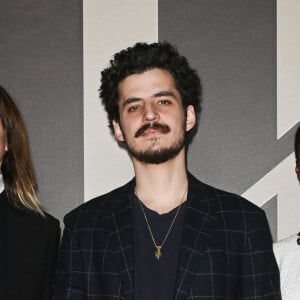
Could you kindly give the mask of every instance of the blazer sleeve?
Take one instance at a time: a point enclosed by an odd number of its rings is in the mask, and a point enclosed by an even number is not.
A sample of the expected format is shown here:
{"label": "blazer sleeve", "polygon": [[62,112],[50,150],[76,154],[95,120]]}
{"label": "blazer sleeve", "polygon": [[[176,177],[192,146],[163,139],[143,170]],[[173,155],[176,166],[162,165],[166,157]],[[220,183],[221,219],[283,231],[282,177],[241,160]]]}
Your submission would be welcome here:
{"label": "blazer sleeve", "polygon": [[84,298],[84,273],[80,255],[81,250],[79,248],[75,229],[72,220],[73,219],[69,220],[68,215],[64,218],[65,227],[63,234],[62,242],[60,251],[60,255],[58,268],[56,274],[55,286],[54,291],[54,300],[80,300]]}
{"label": "blazer sleeve", "polygon": [[60,239],[60,231],[59,222],[56,220],[50,221],[53,221],[49,224],[48,243],[47,263],[46,266],[46,274],[44,283],[43,290],[42,300],[49,300],[53,298],[53,287],[56,269],[58,261],[58,255]]}
{"label": "blazer sleeve", "polygon": [[246,236],[242,260],[241,281],[241,299],[245,299],[250,300],[250,299],[271,300],[281,300],[280,287],[280,279],[279,272],[272,248],[272,239],[267,220],[264,212],[261,210],[255,219],[251,229]]}

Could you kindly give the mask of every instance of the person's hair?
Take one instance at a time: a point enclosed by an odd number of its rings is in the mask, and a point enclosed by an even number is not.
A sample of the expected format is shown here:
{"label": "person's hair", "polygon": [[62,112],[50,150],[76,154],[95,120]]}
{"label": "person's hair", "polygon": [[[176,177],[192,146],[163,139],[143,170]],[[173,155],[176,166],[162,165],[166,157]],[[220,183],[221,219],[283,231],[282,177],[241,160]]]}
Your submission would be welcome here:
{"label": "person's hair", "polygon": [[295,155],[297,163],[300,164],[300,126],[299,126],[296,132],[295,137],[295,145],[294,143],[295,151]]}
{"label": "person's hair", "polygon": [[18,208],[31,210],[43,216],[44,216],[44,212],[36,194],[36,178],[30,154],[29,143],[24,122],[17,107],[10,96],[3,87],[0,86],[0,120],[6,137],[7,145],[7,151],[5,151],[2,161],[1,169],[5,190],[11,204]]}
{"label": "person's hair", "polygon": [[[104,105],[108,116],[109,126],[113,133],[112,121],[119,121],[119,83],[127,77],[134,74],[140,74],[146,71],[156,68],[162,69],[167,71],[172,75],[175,85],[181,96],[183,106],[185,110],[189,105],[193,105],[197,116],[200,112],[200,108],[202,89],[200,79],[195,70],[190,67],[186,57],[180,55],[176,48],[167,42],[149,44],[143,43],[137,43],[132,47],[130,47],[115,54],[108,67],[101,72],[100,96]],[[190,135],[195,133],[197,126],[194,126],[194,130]]]}

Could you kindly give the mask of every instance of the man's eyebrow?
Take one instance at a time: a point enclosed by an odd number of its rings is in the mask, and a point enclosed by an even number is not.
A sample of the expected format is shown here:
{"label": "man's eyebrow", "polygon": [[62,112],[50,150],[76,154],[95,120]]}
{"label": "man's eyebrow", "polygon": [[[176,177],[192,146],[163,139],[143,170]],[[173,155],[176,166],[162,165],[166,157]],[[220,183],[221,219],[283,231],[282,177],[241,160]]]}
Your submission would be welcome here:
{"label": "man's eyebrow", "polygon": [[131,97],[133,98],[128,98],[124,100],[123,105],[123,107],[131,103],[140,101],[142,99],[137,97]]}
{"label": "man's eyebrow", "polygon": [[174,98],[174,99],[178,99],[177,98],[174,93],[173,93],[169,91],[161,91],[157,93],[156,93],[152,96],[153,98],[157,97],[170,96]]}
{"label": "man's eyebrow", "polygon": [[[174,99],[178,99],[177,98],[174,93],[173,93],[169,91],[160,91],[151,96],[151,98],[157,98],[166,96],[170,96],[174,98]],[[125,99],[123,103],[123,107],[124,107],[129,104],[140,101],[143,99],[139,97],[131,97],[126,99]]]}

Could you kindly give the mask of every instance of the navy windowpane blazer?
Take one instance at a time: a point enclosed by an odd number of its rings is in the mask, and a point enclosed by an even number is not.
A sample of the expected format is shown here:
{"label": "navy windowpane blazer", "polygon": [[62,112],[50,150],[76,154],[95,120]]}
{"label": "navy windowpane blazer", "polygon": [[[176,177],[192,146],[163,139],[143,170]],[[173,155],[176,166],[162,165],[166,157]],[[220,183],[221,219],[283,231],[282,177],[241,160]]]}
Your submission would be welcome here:
{"label": "navy windowpane blazer", "polygon": [[[185,218],[174,295],[174,300],[192,299],[205,300],[239,299],[248,300],[281,300],[278,268],[272,250],[272,241],[266,218],[263,210],[239,196],[219,190],[204,184],[189,174],[188,205]],[[77,300],[81,299],[94,300],[109,300],[134,299],[134,252],[132,207],[129,195],[133,192],[135,182],[133,180],[127,184],[107,194],[85,203],[65,216],[65,227],[62,244],[60,262],[56,277],[55,300]]]}

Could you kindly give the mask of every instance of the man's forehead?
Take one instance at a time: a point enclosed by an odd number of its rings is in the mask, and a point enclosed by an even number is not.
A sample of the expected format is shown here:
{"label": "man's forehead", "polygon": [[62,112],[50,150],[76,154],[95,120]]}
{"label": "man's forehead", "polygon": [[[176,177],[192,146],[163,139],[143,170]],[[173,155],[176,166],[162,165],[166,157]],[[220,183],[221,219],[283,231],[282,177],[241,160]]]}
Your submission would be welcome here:
{"label": "man's forehead", "polygon": [[123,99],[134,98],[141,98],[148,97],[146,98],[166,96],[180,97],[180,94],[176,86],[172,75],[167,70],[161,69],[156,68],[154,69],[148,70],[142,73],[131,74],[125,78],[118,84],[118,88],[119,100]]}

